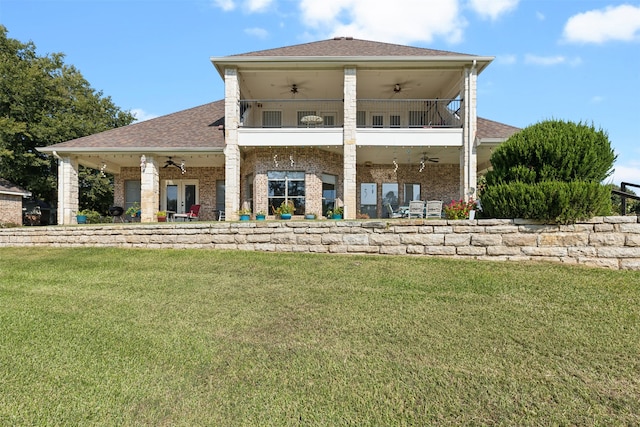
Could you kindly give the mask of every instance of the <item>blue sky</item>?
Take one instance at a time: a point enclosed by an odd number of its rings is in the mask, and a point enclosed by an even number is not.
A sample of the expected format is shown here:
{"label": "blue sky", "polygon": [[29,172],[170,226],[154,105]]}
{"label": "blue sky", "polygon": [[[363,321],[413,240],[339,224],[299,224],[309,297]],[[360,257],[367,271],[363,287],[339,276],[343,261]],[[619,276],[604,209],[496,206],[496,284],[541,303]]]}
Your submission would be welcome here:
{"label": "blue sky", "polygon": [[549,118],[586,122],[606,131],[618,156],[612,181],[619,185],[620,181],[640,182],[640,1],[590,0],[199,0],[0,0],[0,23],[7,27],[11,38],[34,42],[40,55],[62,51],[66,56],[66,63],[77,67],[94,88],[102,91],[120,107],[135,112],[140,120],[162,115],[224,98],[223,83],[208,58],[344,36],[497,57],[478,79],[478,115],[521,128]]}

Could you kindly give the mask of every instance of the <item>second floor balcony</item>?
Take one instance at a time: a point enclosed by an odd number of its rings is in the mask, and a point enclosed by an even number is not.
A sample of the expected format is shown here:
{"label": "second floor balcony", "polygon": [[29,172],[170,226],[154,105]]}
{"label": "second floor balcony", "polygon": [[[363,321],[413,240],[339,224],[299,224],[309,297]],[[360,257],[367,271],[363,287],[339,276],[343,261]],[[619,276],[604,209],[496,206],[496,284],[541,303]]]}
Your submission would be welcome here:
{"label": "second floor balcony", "polygon": [[[361,128],[461,128],[463,123],[461,117],[462,101],[458,99],[408,99],[398,100],[358,99],[356,111],[356,127]],[[322,99],[266,100],[242,100],[240,104],[240,126],[244,128],[342,128],[344,124],[344,100]]]}

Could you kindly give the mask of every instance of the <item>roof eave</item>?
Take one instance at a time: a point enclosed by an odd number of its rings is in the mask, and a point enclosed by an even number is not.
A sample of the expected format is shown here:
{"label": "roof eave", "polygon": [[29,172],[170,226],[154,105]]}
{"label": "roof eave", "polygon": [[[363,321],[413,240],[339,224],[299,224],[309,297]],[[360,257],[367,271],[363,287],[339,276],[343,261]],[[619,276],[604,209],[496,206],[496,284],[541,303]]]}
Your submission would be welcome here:
{"label": "roof eave", "polygon": [[369,56],[365,57],[343,56],[250,56],[228,57],[210,57],[210,60],[222,78],[224,78],[224,70],[225,66],[240,66],[244,64],[261,64],[265,65],[269,64],[304,63],[310,64],[315,63],[328,63],[350,65],[381,63],[449,63],[476,65],[478,69],[478,75],[496,58],[491,56],[457,55],[441,55],[439,56]]}
{"label": "roof eave", "polygon": [[85,153],[106,153],[104,152],[115,153],[121,152],[130,153],[134,152],[139,153],[169,153],[177,151],[195,153],[207,153],[216,152],[223,153],[224,147],[186,147],[182,146],[170,147],[162,146],[164,147],[59,147],[50,146],[46,147],[38,147],[37,150],[43,153],[53,154],[60,153],[80,154]]}

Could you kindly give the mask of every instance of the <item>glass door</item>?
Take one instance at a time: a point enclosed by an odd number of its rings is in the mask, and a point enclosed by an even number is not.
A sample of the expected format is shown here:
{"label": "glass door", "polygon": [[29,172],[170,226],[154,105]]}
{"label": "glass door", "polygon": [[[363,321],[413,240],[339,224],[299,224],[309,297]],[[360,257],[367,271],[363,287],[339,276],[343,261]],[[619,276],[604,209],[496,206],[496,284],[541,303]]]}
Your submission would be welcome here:
{"label": "glass door", "polygon": [[192,205],[198,204],[198,187],[197,180],[166,180],[163,189],[163,194],[161,206],[162,210],[172,211],[178,213],[188,213],[190,210]]}

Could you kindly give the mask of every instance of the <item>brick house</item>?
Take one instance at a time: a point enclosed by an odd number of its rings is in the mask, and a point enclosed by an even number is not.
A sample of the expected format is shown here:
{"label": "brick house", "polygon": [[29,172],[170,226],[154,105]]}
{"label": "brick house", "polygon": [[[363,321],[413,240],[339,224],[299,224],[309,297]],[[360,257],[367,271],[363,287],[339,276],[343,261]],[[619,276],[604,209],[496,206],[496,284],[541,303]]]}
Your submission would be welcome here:
{"label": "brick house", "polygon": [[476,79],[494,58],[339,37],[328,40],[210,59],[225,84],[225,99],[136,124],[42,148],[59,159],[58,223],[72,223],[78,207],[78,164],[115,174],[114,203],[125,208],[138,201],[142,206],[142,222],[154,221],[157,210],[188,211],[191,204],[201,204],[200,219],[217,219],[220,211],[226,211],[226,219],[235,219],[241,206],[270,213],[285,199],[294,202],[297,216],[312,212],[321,215],[336,204],[344,205],[345,218],[355,218],[359,212],[374,217],[385,217],[387,203],[396,208],[416,199],[446,201],[475,195],[477,177],[490,166],[491,150],[519,129],[476,116]]}
{"label": "brick house", "polygon": [[0,177],[0,225],[5,224],[13,224],[20,225],[22,224],[23,204],[23,198],[31,197],[31,193],[16,185]]}

